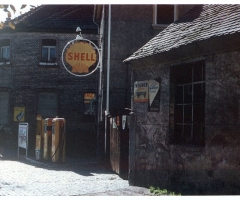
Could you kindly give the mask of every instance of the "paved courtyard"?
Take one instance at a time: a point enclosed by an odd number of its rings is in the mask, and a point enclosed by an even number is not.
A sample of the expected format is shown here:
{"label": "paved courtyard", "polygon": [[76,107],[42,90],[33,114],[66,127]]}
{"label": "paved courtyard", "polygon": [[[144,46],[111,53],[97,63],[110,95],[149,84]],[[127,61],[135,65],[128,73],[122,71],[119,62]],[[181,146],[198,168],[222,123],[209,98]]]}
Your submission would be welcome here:
{"label": "paved courtyard", "polygon": [[89,161],[75,160],[69,161],[64,164],[57,164],[49,162],[38,162],[33,159],[22,159],[18,160],[0,160],[0,196],[104,196],[146,196],[151,195],[148,188],[129,186],[128,181],[121,178],[116,174],[102,165],[95,161]]}

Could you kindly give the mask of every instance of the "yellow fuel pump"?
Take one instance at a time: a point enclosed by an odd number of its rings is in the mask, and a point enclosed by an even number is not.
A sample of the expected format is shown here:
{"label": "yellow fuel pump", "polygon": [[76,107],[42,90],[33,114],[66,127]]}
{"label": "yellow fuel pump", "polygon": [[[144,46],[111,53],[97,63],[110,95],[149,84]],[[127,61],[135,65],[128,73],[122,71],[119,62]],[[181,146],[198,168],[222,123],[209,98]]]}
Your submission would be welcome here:
{"label": "yellow fuel pump", "polygon": [[54,118],[52,121],[52,155],[51,153],[52,158],[52,162],[65,162],[65,119],[63,118]]}
{"label": "yellow fuel pump", "polygon": [[48,160],[50,157],[51,159],[51,155],[52,139],[52,122],[53,118],[46,118],[44,121],[44,136],[43,153],[43,159]]}

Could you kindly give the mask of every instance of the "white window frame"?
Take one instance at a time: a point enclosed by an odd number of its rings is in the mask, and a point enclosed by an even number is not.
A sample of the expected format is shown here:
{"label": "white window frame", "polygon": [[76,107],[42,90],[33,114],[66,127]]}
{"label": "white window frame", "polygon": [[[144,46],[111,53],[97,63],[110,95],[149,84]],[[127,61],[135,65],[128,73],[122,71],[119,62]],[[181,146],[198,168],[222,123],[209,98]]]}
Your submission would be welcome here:
{"label": "white window frame", "polygon": [[[154,29],[162,29],[166,28],[169,24],[157,24],[157,4],[153,5],[153,23],[152,25]],[[177,20],[179,16],[178,15],[178,5],[174,4],[174,21],[175,21]]]}
{"label": "white window frame", "polygon": [[[57,60],[57,48],[55,44],[55,46],[49,45],[42,45],[41,50],[41,62],[40,60],[39,65],[46,66],[46,65],[49,66],[54,66],[58,65],[57,61],[55,59],[55,62],[52,62],[51,59],[51,49],[54,49],[55,51],[55,57]],[[42,59],[43,55],[43,48],[46,48],[47,50],[47,55],[48,53],[47,57],[47,61],[43,61]]]}
{"label": "white window frame", "polygon": [[3,58],[3,52],[6,48],[7,49],[9,53],[8,54],[8,58],[5,58],[9,61],[6,62],[2,61],[1,60],[0,65],[6,64],[10,64],[10,46],[1,46],[1,53],[0,51],[1,54],[0,56],[2,60]]}

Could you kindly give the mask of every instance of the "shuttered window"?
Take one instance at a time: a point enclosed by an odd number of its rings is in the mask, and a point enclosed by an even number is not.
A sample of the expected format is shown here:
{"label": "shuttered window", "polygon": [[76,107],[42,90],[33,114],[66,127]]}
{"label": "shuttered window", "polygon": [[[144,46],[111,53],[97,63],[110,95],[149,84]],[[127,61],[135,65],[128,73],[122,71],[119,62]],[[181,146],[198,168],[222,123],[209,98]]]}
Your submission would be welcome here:
{"label": "shuttered window", "polygon": [[41,118],[52,118],[57,116],[58,114],[58,96],[56,92],[38,92],[37,103],[37,114],[39,114],[43,117]]}
{"label": "shuttered window", "polygon": [[9,122],[9,92],[1,91],[0,92],[0,125],[7,125]]}

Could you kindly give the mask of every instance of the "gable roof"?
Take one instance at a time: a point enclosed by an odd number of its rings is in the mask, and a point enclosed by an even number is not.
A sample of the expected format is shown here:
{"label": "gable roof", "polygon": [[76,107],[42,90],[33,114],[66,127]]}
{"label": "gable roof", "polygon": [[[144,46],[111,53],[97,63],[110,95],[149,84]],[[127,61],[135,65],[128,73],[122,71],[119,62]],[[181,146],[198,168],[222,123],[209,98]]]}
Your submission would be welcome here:
{"label": "gable roof", "polygon": [[171,24],[165,29],[125,60],[123,62],[127,62],[167,52],[177,49],[180,47],[188,45],[197,41],[201,41],[206,40],[210,38],[222,36],[240,32],[240,5],[221,5],[197,5],[192,8],[184,17]]}
{"label": "gable roof", "polygon": [[76,27],[80,27],[83,33],[93,32],[97,32],[98,27],[93,21],[94,5],[87,5],[82,4],[74,5],[73,4],[69,5],[65,5],[63,4],[59,5],[53,4],[55,5],[51,5],[42,5],[10,21],[15,25],[15,31],[30,31],[47,32],[45,31],[52,32],[64,32],[75,33]]}

